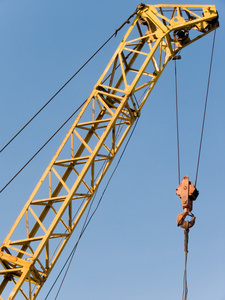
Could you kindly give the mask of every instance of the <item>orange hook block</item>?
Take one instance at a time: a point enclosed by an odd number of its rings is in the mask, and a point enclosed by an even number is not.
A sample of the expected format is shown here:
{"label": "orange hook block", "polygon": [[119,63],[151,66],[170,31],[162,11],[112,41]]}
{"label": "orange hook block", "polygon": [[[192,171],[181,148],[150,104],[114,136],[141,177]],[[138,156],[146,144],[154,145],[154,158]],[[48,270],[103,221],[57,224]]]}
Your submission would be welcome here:
{"label": "orange hook block", "polygon": [[193,202],[197,198],[199,193],[198,191],[192,182],[189,181],[189,177],[188,176],[184,176],[181,183],[176,190],[176,194],[180,197],[181,201],[181,206],[182,204],[183,209],[186,209],[192,212]]}

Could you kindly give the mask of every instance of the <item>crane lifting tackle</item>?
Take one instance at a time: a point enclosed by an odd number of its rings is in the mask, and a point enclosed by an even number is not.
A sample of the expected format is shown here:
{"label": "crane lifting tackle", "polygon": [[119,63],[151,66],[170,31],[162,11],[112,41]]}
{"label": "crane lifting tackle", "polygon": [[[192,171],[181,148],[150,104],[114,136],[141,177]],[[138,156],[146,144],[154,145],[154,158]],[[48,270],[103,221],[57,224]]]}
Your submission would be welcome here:
{"label": "crane lifting tackle", "polygon": [[[181,201],[181,204],[184,210],[185,211],[178,215],[177,220],[177,225],[183,228],[188,229],[192,227],[194,225],[195,221],[195,216],[191,213],[193,206],[193,201],[196,200],[199,194],[198,190],[196,188],[193,183],[189,181],[189,177],[185,175],[182,179],[182,183],[180,184],[176,190],[176,194],[180,197]],[[185,219],[188,215],[192,217],[191,221],[185,221]]]}
{"label": "crane lifting tackle", "polygon": [[[185,261],[184,278],[183,295],[182,299],[185,300],[187,299],[187,275],[186,271],[187,267],[187,263],[188,243],[188,239],[189,229],[194,226],[195,222],[195,216],[191,213],[193,206],[193,201],[196,200],[199,194],[198,190],[196,188],[193,183],[189,181],[189,177],[188,176],[184,176],[181,183],[176,190],[176,194],[180,197],[181,201],[181,204],[184,210],[184,212],[180,213],[177,218],[177,224],[179,227],[184,228],[184,243]],[[192,217],[190,221],[184,220],[188,216]]]}

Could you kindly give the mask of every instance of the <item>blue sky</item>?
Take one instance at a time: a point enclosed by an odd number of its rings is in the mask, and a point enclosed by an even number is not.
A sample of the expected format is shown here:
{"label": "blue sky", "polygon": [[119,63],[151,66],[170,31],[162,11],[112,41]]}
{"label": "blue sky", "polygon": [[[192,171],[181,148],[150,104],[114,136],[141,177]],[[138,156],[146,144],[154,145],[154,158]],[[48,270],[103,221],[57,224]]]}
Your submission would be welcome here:
{"label": "blue sky", "polygon": [[[183,230],[176,227],[176,216],[183,211],[175,191],[178,184],[177,169],[174,70],[174,65],[171,61],[149,98],[143,110],[137,128],[96,214],[81,241],[58,299],[139,300],[160,299],[181,300],[184,263],[183,240]],[[18,131],[130,15],[139,3],[135,1],[92,1],[78,2],[69,0],[9,1],[0,0],[0,80],[1,84],[0,95],[0,149]],[[207,1],[198,0],[189,4],[215,4],[220,16],[220,27],[217,31],[214,57],[198,180],[199,196],[192,209],[196,217],[196,224],[190,232],[188,263],[189,300],[225,300],[225,257],[224,212],[225,150],[224,53],[225,46],[224,31],[224,20],[225,4],[223,0]],[[126,26],[88,65],[32,123],[27,129],[0,154],[0,189],[4,186],[10,179],[88,96],[129,26]],[[211,34],[182,51],[182,60],[177,62],[179,103],[181,176],[189,175],[194,182],[213,36]],[[2,242],[68,130],[69,124],[54,139],[0,195],[1,206],[0,215],[0,238]],[[37,299],[43,300],[75,242],[72,238]],[[48,299],[55,299],[56,287]],[[163,3],[173,4],[173,1],[159,1]]]}

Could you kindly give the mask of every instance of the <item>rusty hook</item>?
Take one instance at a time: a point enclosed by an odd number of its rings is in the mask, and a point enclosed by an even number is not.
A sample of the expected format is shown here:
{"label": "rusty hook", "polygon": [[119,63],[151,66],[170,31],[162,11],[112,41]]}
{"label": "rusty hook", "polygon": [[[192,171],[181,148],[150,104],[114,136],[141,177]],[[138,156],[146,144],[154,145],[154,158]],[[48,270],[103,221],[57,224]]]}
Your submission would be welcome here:
{"label": "rusty hook", "polygon": [[[195,217],[190,211],[186,210],[184,212],[180,213],[177,217],[177,225],[182,228],[187,229],[188,229],[194,226],[195,222]],[[193,218],[189,221],[185,221],[185,219],[188,215],[192,217]]]}

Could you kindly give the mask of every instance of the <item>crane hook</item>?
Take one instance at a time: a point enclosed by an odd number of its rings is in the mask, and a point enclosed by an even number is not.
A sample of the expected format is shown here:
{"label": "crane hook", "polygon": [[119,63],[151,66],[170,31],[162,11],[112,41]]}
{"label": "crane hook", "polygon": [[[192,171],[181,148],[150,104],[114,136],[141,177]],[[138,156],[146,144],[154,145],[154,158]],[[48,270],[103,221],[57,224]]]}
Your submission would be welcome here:
{"label": "crane hook", "polygon": [[[177,216],[177,226],[178,226],[187,230],[194,226],[196,217],[189,211],[186,208],[185,211],[181,213]],[[192,217],[190,221],[185,221],[185,219],[187,216],[191,216]]]}

